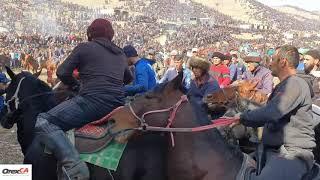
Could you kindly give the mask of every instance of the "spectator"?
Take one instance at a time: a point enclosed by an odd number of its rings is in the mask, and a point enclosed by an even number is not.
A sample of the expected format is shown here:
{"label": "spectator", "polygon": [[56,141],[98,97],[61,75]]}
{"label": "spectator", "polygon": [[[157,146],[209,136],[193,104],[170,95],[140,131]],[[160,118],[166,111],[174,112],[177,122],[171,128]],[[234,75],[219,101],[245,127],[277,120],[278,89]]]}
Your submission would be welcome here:
{"label": "spectator", "polygon": [[172,67],[167,70],[164,75],[159,82],[160,83],[165,83],[170,81],[175,78],[178,74],[179,72],[183,71],[184,75],[184,80],[183,85],[185,92],[188,92],[189,88],[190,90],[191,76],[192,72],[187,68],[184,68],[183,65],[184,64],[183,57],[178,55],[179,56],[176,56],[174,61],[175,65],[175,67]]}
{"label": "spectator", "polygon": [[213,77],[215,77],[218,82],[220,87],[222,88],[228,86],[231,82],[230,76],[230,72],[228,68],[225,64],[222,63],[223,60],[225,60],[225,57],[226,56],[219,52],[214,52],[212,55],[211,59],[213,64],[210,69],[210,73],[214,74],[213,75]]}
{"label": "spectator", "polygon": [[273,76],[271,75],[271,71],[265,67],[261,66],[260,64],[262,60],[262,59],[258,53],[249,53],[244,59],[247,64],[247,70],[244,74],[244,80],[251,80],[258,81],[258,83],[256,87],[259,91],[268,95],[272,92],[273,86]]}
{"label": "spectator", "polygon": [[190,61],[190,68],[192,71],[194,75],[193,80],[192,78],[189,94],[188,92],[190,102],[193,108],[194,114],[195,114],[195,118],[199,121],[204,125],[210,123],[208,117],[207,112],[207,108],[204,103],[203,101],[203,97],[207,95],[220,89],[218,82],[214,77],[209,74],[209,71],[211,63],[208,61],[204,59],[196,57],[192,57]]}
{"label": "spectator", "polygon": [[133,46],[129,45],[123,48],[124,52],[127,57],[128,62],[129,66],[134,65],[135,69],[135,77],[132,85],[127,85],[125,86],[125,90],[126,96],[135,96],[133,95],[144,93],[150,90],[156,86],[156,75],[153,69],[149,60],[143,58],[139,58],[136,50]]}

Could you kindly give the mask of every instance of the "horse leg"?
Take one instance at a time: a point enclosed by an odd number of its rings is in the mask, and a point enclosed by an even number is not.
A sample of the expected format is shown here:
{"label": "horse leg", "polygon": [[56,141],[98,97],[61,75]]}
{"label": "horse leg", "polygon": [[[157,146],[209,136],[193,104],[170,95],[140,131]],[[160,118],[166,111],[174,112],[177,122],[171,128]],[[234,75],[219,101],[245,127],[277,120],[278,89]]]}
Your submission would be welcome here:
{"label": "horse leg", "polygon": [[105,169],[98,166],[96,166],[92,164],[87,163],[88,169],[89,167],[90,175],[90,180],[114,180],[110,170]]}
{"label": "horse leg", "polygon": [[159,135],[153,134],[146,135],[147,139],[143,140],[147,142],[146,143],[145,147],[141,146],[140,153],[141,158],[138,158],[138,163],[140,167],[141,165],[145,173],[141,176],[140,180],[166,180],[167,178],[166,168],[167,162],[165,161],[167,154],[166,156],[167,148],[167,137],[163,137]]}
{"label": "horse leg", "polygon": [[136,149],[133,142],[129,141],[124,151],[118,166],[117,171],[114,172],[114,179],[117,180],[139,180],[134,177],[136,169],[137,163],[137,154],[139,154],[137,147]]}

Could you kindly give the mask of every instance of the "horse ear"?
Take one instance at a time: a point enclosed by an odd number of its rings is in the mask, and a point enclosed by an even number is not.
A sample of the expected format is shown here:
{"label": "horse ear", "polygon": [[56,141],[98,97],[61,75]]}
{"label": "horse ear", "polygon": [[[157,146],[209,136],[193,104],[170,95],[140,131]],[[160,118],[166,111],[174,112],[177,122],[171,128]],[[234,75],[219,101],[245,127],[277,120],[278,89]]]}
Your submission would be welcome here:
{"label": "horse ear", "polygon": [[42,70],[41,68],[40,71],[33,74],[34,76],[38,78],[41,74]]}
{"label": "horse ear", "polygon": [[15,73],[12,71],[10,67],[6,66],[5,66],[7,73],[12,80],[15,76]]}
{"label": "horse ear", "polygon": [[172,86],[175,90],[180,89],[181,89],[183,83],[183,79],[184,75],[183,76],[183,71],[180,71],[178,75],[169,83],[173,85]]}

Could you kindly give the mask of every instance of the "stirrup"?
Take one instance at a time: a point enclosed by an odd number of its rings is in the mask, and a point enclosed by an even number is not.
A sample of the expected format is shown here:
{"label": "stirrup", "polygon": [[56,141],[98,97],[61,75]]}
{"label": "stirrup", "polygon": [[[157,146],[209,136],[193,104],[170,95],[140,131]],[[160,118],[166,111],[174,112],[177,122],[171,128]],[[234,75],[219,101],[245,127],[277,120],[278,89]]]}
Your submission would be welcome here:
{"label": "stirrup", "polygon": [[[90,176],[88,168],[84,162],[80,161],[78,161],[74,166],[69,169],[69,172],[68,171],[65,167],[60,164],[61,166],[60,165],[61,170],[61,174],[59,176],[59,180],[89,180],[90,178]],[[75,172],[74,169],[77,169]],[[71,170],[72,173],[70,173]]]}

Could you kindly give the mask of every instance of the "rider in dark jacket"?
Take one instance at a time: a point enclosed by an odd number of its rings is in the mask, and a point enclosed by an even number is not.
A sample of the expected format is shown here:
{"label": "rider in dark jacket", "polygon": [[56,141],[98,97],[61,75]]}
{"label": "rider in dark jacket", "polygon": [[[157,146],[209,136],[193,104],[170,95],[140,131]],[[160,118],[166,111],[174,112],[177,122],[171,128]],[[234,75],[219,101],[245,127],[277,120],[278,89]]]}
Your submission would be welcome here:
{"label": "rider in dark jacket", "polygon": [[296,75],[296,68],[299,62],[299,54],[297,49],[292,46],[283,46],[277,49],[270,66],[273,75],[279,78],[280,82],[273,91],[270,96],[266,106],[250,111],[243,113],[240,117],[242,124],[252,127],[264,127],[262,141],[266,154],[265,166],[262,170],[260,175],[251,174],[250,179],[255,180],[267,179],[280,180],[284,179],[297,180],[302,179],[302,176],[310,170],[313,165],[314,158],[312,150],[315,146],[314,128],[317,122],[312,117],[312,112],[311,108],[312,102],[309,87],[306,81]]}
{"label": "rider in dark jacket", "polygon": [[[41,143],[54,154],[58,161],[66,171],[67,175],[72,179],[89,179],[89,172],[85,163],[80,160],[78,152],[68,140],[63,132],[75,128],[79,128],[86,124],[99,119],[111,112],[115,108],[124,104],[124,98],[123,86],[124,82],[129,83],[131,79],[125,55],[121,49],[111,42],[114,32],[111,23],[104,19],[95,19],[88,28],[87,33],[89,42],[81,43],[77,46],[67,58],[59,67],[57,71],[57,76],[64,84],[68,85],[74,90],[79,90],[79,95],[71,99],[60,104],[46,113],[42,113],[38,116],[35,128],[41,138]],[[73,72],[77,68],[79,72],[79,82],[73,76]]]}

